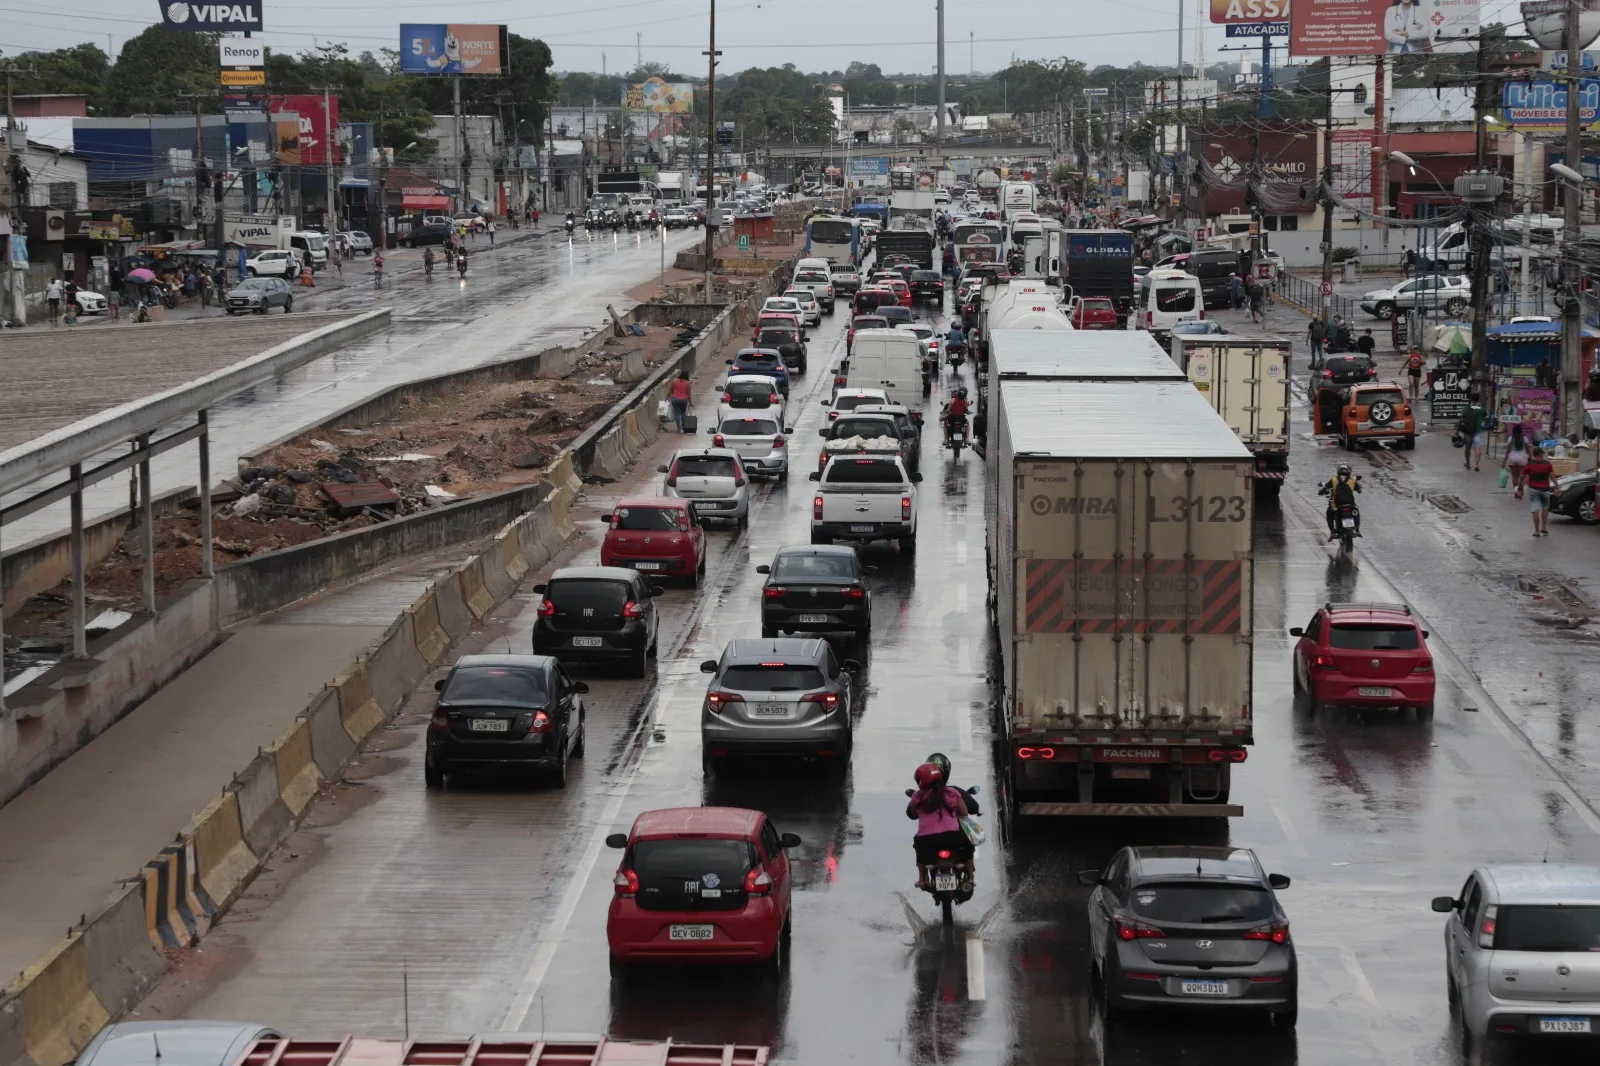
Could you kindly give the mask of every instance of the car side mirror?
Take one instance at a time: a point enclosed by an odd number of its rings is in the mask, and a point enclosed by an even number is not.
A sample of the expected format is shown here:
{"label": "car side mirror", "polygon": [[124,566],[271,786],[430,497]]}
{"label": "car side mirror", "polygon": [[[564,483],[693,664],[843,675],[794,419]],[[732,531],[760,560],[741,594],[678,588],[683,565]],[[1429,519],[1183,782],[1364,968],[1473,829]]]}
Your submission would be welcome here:
{"label": "car side mirror", "polygon": [[668,467],[665,465],[659,465],[657,468],[657,472],[664,473],[668,473]]}
{"label": "car side mirror", "polygon": [[1457,908],[1457,902],[1453,897],[1447,896],[1439,896],[1432,899],[1431,904],[1431,908],[1434,912],[1443,913],[1453,913]]}
{"label": "car side mirror", "polygon": [[909,475],[910,480],[914,483],[922,483],[923,478],[920,472],[911,472]]}
{"label": "car side mirror", "polygon": [[802,842],[801,838],[797,835],[793,833],[783,833],[780,837],[780,846],[785,849],[795,848],[801,846]]}
{"label": "car side mirror", "polygon": [[1081,885],[1096,886],[1102,884],[1101,872],[1097,869],[1079,870],[1077,877]]}
{"label": "car side mirror", "polygon": [[700,671],[704,673],[713,674],[717,671],[718,663],[716,660],[705,660],[700,665]]}
{"label": "car side mirror", "polygon": [[734,360],[729,359],[724,361],[725,365],[732,366],[734,362]]}
{"label": "car side mirror", "polygon": [[548,585],[544,583],[540,583],[532,586],[532,591],[537,594],[544,595],[548,589]]}
{"label": "car side mirror", "polygon": [[852,672],[857,672],[861,669],[861,665],[857,660],[851,659],[845,659],[842,664],[842,669]]}
{"label": "car side mirror", "polygon": [[1428,639],[1430,635],[1430,632],[1426,630],[1422,630],[1421,635],[1423,639]]}
{"label": "car side mirror", "polygon": [[707,435],[715,435],[719,432],[718,427],[714,426],[710,426],[706,431]]}
{"label": "car side mirror", "polygon": [[447,678],[442,678],[435,681],[434,686],[435,691],[443,691]]}
{"label": "car side mirror", "polygon": [[827,398],[823,398],[818,402],[823,406],[829,406],[831,401]]}
{"label": "car side mirror", "polygon": [[784,433],[791,435],[795,432],[794,427],[790,426],[784,428]]}
{"label": "car side mirror", "polygon": [[1301,627],[1293,627],[1288,630],[1288,634],[1293,637],[1304,637],[1304,629]]}
{"label": "car side mirror", "polygon": [[828,430],[826,428],[822,428],[817,431],[819,437],[826,438],[828,434]]}
{"label": "car side mirror", "polygon": [[763,564],[756,567],[756,573],[765,575],[771,573],[771,567],[767,564]]}
{"label": "car side mirror", "polygon": [[662,596],[665,591],[665,587],[658,585],[651,585],[649,588],[649,593],[652,598]]}
{"label": "car side mirror", "polygon": [[816,481],[820,482],[821,478],[821,471],[813,471],[808,474],[808,479],[812,481]]}
{"label": "car side mirror", "polygon": [[1273,873],[1269,873],[1268,878],[1269,885],[1274,889],[1284,889],[1289,887],[1291,883],[1290,877],[1281,874]]}
{"label": "car side mirror", "polygon": [[606,843],[608,847],[619,849],[626,849],[628,842],[628,836],[624,833],[616,833],[606,836]]}

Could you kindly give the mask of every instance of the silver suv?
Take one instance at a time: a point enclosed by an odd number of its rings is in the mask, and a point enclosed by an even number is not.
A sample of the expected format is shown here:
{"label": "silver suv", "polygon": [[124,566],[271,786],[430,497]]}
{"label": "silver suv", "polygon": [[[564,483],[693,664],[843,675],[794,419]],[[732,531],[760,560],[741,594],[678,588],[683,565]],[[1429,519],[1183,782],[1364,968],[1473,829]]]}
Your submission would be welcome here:
{"label": "silver suv", "polygon": [[1381,319],[1392,319],[1397,311],[1408,311],[1416,308],[1439,309],[1452,316],[1459,316],[1465,313],[1471,302],[1470,278],[1462,275],[1431,275],[1403,281],[1389,288],[1368,292],[1360,299],[1360,305],[1365,312]]}
{"label": "silver suv", "polygon": [[703,772],[710,774],[731,758],[753,756],[783,756],[825,759],[842,768],[848,759],[852,743],[853,671],[860,667],[852,660],[839,661],[827,641],[819,638],[764,638],[730,640],[720,659],[703,661],[700,669],[711,676],[702,711]]}
{"label": "silver suv", "polygon": [[1600,868],[1560,864],[1523,864],[1478,867],[1468,878],[1457,897],[1435,897],[1432,910],[1450,915],[1444,929],[1448,996],[1455,1009],[1464,1049],[1490,1037],[1537,1035],[1600,1036]]}

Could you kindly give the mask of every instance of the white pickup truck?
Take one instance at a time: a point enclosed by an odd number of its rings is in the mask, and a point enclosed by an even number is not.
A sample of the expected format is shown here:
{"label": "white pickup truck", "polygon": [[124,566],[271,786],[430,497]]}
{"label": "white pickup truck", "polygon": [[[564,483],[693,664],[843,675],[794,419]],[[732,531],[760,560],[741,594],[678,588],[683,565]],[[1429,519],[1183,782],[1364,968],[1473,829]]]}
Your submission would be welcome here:
{"label": "white pickup truck", "polygon": [[851,455],[830,458],[823,470],[811,473],[810,479],[819,483],[814,500],[811,533],[812,544],[827,544],[839,539],[859,541],[896,540],[902,552],[914,553],[916,541],[917,483],[921,481],[920,473],[908,473],[900,457]]}

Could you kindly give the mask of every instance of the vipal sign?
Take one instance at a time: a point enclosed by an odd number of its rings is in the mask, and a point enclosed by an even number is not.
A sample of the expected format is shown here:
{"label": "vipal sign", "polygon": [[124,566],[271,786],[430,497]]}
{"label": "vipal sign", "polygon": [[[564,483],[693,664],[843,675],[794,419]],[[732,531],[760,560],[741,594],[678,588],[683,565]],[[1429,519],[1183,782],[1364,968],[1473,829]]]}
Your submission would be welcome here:
{"label": "vipal sign", "polygon": [[240,3],[191,3],[184,0],[160,0],[159,4],[163,26],[172,30],[191,32],[259,32],[263,30],[262,9],[258,0]]}

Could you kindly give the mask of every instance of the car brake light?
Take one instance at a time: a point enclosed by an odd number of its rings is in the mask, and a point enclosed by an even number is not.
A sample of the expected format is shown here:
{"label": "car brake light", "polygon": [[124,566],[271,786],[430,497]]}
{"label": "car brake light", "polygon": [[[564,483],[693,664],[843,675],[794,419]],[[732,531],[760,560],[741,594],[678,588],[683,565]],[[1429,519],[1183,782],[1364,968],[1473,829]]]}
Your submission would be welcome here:
{"label": "car brake light", "polygon": [[636,895],[640,887],[638,876],[633,870],[624,867],[618,869],[613,880],[615,892],[619,897],[630,898]]}
{"label": "car brake light", "polygon": [[1486,905],[1484,909],[1478,939],[1478,947],[1488,949],[1493,947],[1497,915],[1497,905]]}
{"label": "car brake light", "polygon": [[724,392],[722,399],[722,403],[731,403],[732,398],[730,392]]}
{"label": "car brake light", "polygon": [[853,600],[865,599],[865,592],[864,588],[853,586],[843,588],[842,593],[843,598]]}
{"label": "car brake light", "polygon": [[1147,311],[1146,316],[1146,321],[1147,327],[1153,327],[1153,311]]}
{"label": "car brake light", "polygon": [[538,616],[543,617],[554,617],[556,610],[553,603],[550,599],[546,598],[541,601],[537,611]]}
{"label": "car brake light", "polygon": [[625,603],[622,609],[622,617],[626,619],[641,619],[643,615],[642,607],[637,602],[629,600]]}
{"label": "car brake light", "polygon": [[814,504],[813,517],[817,520],[821,520],[823,516],[823,498],[819,495],[814,498]]}
{"label": "car brake light", "polygon": [[786,443],[786,438],[780,434],[774,436],[772,443],[773,448],[779,448],[784,447]]}
{"label": "car brake light", "polygon": [[824,713],[830,713],[838,708],[838,694],[830,692],[818,692],[805,695],[801,698],[801,702],[817,703],[822,706]]}
{"label": "car brake light", "polygon": [[737,694],[724,691],[708,691],[706,698],[709,709],[715,714],[720,714],[729,704],[743,702],[741,697]]}
{"label": "car brake light", "polygon": [[1202,307],[1199,313],[1199,320],[1205,320],[1205,313],[1203,307]]}
{"label": "car brake light", "polygon": [[725,444],[725,439],[723,435],[717,434],[713,439],[713,445],[716,447],[723,447]]}
{"label": "car brake light", "polygon": [[911,499],[908,495],[901,498],[901,515],[902,521],[910,520],[911,515]]}
{"label": "car brake light", "polygon": [[779,401],[779,395],[775,392],[768,395],[768,404],[777,404]]}
{"label": "car brake light", "polygon": [[734,475],[734,487],[743,487],[746,483],[742,468],[743,467],[737,467],[738,472]]}
{"label": "car brake light", "polygon": [[431,723],[432,728],[443,730],[448,730],[449,726],[449,719],[448,712],[442,709],[436,709],[431,719]]}
{"label": "car brake light", "polygon": [[1330,370],[1324,370],[1323,375],[1324,378],[1331,379],[1333,376],[1333,372]]}
{"label": "car brake light", "polygon": [[772,886],[772,880],[765,870],[758,866],[750,870],[747,874],[744,885],[747,895],[765,895],[770,893]]}
{"label": "car brake light", "polygon": [[1285,921],[1280,922],[1274,921],[1264,926],[1245,932],[1242,939],[1269,941],[1275,944],[1284,944],[1288,942],[1289,936],[1289,923]]}
{"label": "car brake light", "polygon": [[1317,668],[1330,670],[1335,669],[1335,661],[1333,657],[1325,655],[1319,655],[1315,657],[1314,663]]}
{"label": "car brake light", "polygon": [[669,487],[675,487],[678,476],[678,464],[674,462],[665,483]]}
{"label": "car brake light", "polygon": [[1129,941],[1145,938],[1166,938],[1163,930],[1139,921],[1133,918],[1119,914],[1113,916],[1112,920],[1117,934],[1122,941]]}
{"label": "car brake light", "polygon": [[530,732],[541,733],[550,732],[552,728],[552,724],[546,712],[542,710],[535,712],[530,728]]}
{"label": "car brake light", "polygon": [[769,586],[762,591],[765,599],[781,599],[786,595],[787,591],[786,587],[778,586]]}
{"label": "car brake light", "polygon": [[1431,661],[1421,661],[1413,666],[1412,673],[1433,673],[1433,665]]}

